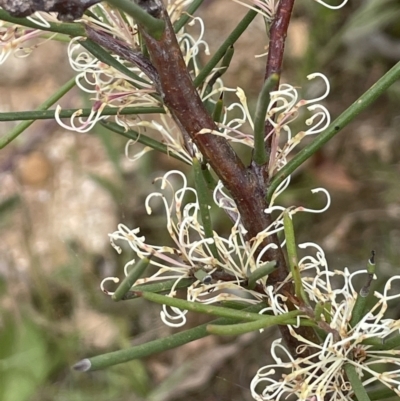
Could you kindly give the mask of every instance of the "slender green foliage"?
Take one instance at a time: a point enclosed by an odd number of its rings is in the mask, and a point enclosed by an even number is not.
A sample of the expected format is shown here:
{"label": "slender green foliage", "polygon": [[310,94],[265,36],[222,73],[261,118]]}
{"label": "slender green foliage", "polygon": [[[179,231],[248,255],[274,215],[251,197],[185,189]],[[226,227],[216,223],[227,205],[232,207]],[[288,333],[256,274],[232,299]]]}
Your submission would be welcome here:
{"label": "slender green foliage", "polygon": [[[37,110],[39,113],[42,112],[50,107],[68,92],[75,86],[75,78],[72,78],[63,85],[50,97],[46,101],[41,104]],[[9,133],[5,135],[0,138],[0,149],[4,148],[8,144],[15,139],[23,132],[34,122],[35,118],[34,119],[22,122],[13,129]],[[8,113],[11,117],[13,113]]]}

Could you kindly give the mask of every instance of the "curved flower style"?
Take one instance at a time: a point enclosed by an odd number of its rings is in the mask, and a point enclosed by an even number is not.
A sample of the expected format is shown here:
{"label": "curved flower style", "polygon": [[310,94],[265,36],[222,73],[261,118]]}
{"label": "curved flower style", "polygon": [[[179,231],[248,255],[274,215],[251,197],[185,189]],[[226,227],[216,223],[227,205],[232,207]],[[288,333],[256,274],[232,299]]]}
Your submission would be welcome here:
{"label": "curved flower style", "polygon": [[[145,107],[162,107],[162,102],[158,94],[154,77],[149,78],[143,71],[116,51],[111,53],[112,57],[125,67],[123,72],[100,61],[92,54],[81,47],[80,42],[83,38],[77,37],[69,41],[68,54],[71,66],[77,73],[76,82],[79,88],[92,96],[93,105],[91,115],[83,120],[77,112],[71,117],[69,123],[61,122],[60,115],[61,107],[56,108],[56,120],[65,129],[80,132],[87,132],[100,120],[108,117],[101,114],[105,106],[121,108],[130,106]],[[82,16],[81,20],[89,29],[103,37],[112,38],[113,45],[127,56],[128,52],[131,56],[141,48],[134,19],[103,2],[91,7],[90,14]],[[28,17],[37,25],[37,29],[25,28],[2,22],[0,26],[0,63],[6,59],[12,51],[24,57],[29,54],[33,47],[28,40],[47,34],[40,29],[44,26],[49,26],[47,21],[57,21],[54,15],[38,12],[32,17]],[[189,25],[197,25],[199,34],[195,38],[182,30],[176,34],[186,63],[189,67],[193,76],[199,73],[198,58],[200,51],[209,54],[208,44],[203,40],[204,30],[203,20],[197,17],[192,19]],[[166,7],[172,22],[177,22],[186,8],[194,0],[168,0]],[[124,128],[135,127],[141,128],[140,120],[135,116],[120,116],[116,115],[115,121]],[[164,128],[158,121],[153,125],[162,136],[163,141],[166,130],[173,126],[172,118]],[[172,151],[184,147],[177,134],[173,144]],[[171,145],[171,133],[165,142]],[[27,47],[23,49],[23,43],[28,43]],[[192,153],[189,148],[186,153]]]}
{"label": "curved flower style", "polygon": [[[349,272],[347,268],[343,271],[329,271],[323,251],[317,244],[307,243],[300,246],[306,248],[311,246],[317,249],[316,257],[307,256],[298,263],[302,271],[306,275],[303,279],[304,287],[312,304],[320,306],[320,316],[313,315],[325,335],[321,344],[315,344],[296,333],[293,327],[289,326],[290,332],[299,341],[298,358],[293,357],[281,343],[280,339],[273,342],[271,352],[275,363],[263,367],[258,371],[251,384],[252,396],[257,400],[281,400],[293,395],[301,401],[311,399],[322,401],[348,400],[352,398],[353,391],[344,371],[344,365],[349,364],[354,366],[365,387],[373,383],[379,382],[393,390],[396,394],[400,396],[400,350],[376,350],[370,345],[365,344],[365,340],[373,338],[383,342],[393,333],[398,332],[400,328],[400,321],[384,317],[389,301],[400,298],[400,294],[389,294],[393,282],[400,280],[400,276],[395,276],[388,280],[382,293],[374,292],[377,301],[370,311],[356,324],[352,327],[350,323],[355,303],[358,295],[353,286],[354,277],[367,271]],[[306,349],[311,350],[309,357],[301,357],[301,353]],[[265,388],[259,391],[262,384]],[[337,283],[338,278],[343,284]]]}
{"label": "curved flower style", "polygon": [[[158,107],[162,105],[158,97],[155,83],[136,66],[130,63],[124,58],[117,54],[111,55],[131,72],[129,76],[101,62],[90,53],[82,49],[79,42],[82,38],[75,38],[70,42],[68,53],[72,68],[78,72],[77,83],[83,91],[95,95],[93,109],[97,110],[105,105],[121,108],[128,106],[154,106]],[[136,49],[141,49],[135,21],[128,15],[123,15],[116,9],[112,8],[106,4],[98,4],[91,9],[93,17],[83,16],[82,20],[92,29],[100,35],[109,35],[124,53],[129,52],[133,58]],[[202,39],[204,31],[203,22],[196,17],[191,23],[200,22],[200,37],[196,40],[186,33],[182,33],[177,35],[185,56],[185,61],[197,70],[195,59],[202,45],[207,53],[208,47]],[[192,0],[178,0],[168,2],[168,11],[173,22],[180,17],[184,9]],[[125,128],[136,126],[137,116],[120,118],[118,115],[115,119],[117,123]],[[71,118],[71,126],[63,125],[65,129],[80,130]],[[85,121],[82,126],[92,126],[91,122]],[[92,122],[97,122],[97,116]]]}

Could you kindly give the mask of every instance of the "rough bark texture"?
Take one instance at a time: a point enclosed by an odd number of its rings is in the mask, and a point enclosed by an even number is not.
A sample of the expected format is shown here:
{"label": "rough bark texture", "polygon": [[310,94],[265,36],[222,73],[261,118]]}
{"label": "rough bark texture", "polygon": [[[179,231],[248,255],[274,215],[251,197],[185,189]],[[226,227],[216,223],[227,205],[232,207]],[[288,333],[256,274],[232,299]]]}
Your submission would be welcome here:
{"label": "rough bark texture", "polygon": [[58,19],[62,21],[72,21],[81,17],[86,9],[95,4],[100,2],[102,0],[0,0],[0,6],[14,17],[25,17],[30,15],[37,11],[54,12],[58,12]]}

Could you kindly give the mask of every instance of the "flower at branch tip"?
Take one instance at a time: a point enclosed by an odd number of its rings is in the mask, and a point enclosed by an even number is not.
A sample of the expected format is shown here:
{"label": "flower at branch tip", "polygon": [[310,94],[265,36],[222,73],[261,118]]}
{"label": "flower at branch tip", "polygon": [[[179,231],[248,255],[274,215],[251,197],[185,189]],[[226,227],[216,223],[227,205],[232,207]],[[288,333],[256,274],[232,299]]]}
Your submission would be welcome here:
{"label": "flower at branch tip", "polygon": [[344,370],[345,364],[351,364],[355,369],[367,391],[373,385],[380,384],[389,388],[400,396],[400,349],[379,350],[365,343],[365,340],[374,339],[381,344],[395,333],[399,334],[400,321],[385,317],[389,302],[400,298],[398,291],[391,291],[391,286],[400,284],[400,276],[395,276],[389,279],[384,287],[383,293],[374,292],[376,304],[352,327],[350,323],[355,303],[358,295],[353,286],[354,279],[361,274],[366,274],[366,270],[350,273],[347,268],[343,271],[329,271],[324,253],[318,245],[306,242],[299,247],[316,249],[316,256],[307,256],[298,262],[303,276],[304,287],[311,304],[308,315],[313,314],[312,306],[320,305],[320,316],[313,316],[323,334],[321,344],[315,344],[297,333],[292,326],[289,326],[290,333],[300,343],[297,349],[298,357],[292,356],[281,343],[281,339],[275,340],[271,346],[271,352],[274,362],[261,368],[252,380],[251,387],[252,396],[256,401],[277,400],[285,400],[291,396],[301,401],[311,400],[320,401],[341,401],[353,399],[354,394]]}

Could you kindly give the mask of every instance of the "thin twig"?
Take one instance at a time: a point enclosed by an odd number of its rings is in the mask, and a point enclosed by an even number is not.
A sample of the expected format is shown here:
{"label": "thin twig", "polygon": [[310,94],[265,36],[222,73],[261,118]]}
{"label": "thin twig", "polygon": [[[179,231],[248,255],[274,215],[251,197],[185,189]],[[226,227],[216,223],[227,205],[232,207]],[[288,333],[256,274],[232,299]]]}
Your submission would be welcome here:
{"label": "thin twig", "polygon": [[[270,75],[277,73],[280,77],[282,66],[286,37],[294,3],[295,0],[280,0],[274,21],[272,22],[270,30],[270,36],[268,54],[265,75],[265,80],[272,76]],[[271,152],[272,141],[274,135],[268,135],[272,132],[273,128],[272,124],[267,120],[265,124],[266,148],[268,156]],[[275,86],[272,90],[277,90],[279,87],[279,79]]]}

